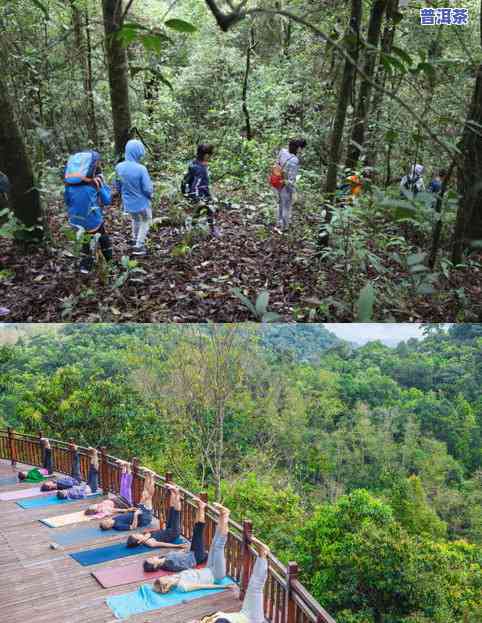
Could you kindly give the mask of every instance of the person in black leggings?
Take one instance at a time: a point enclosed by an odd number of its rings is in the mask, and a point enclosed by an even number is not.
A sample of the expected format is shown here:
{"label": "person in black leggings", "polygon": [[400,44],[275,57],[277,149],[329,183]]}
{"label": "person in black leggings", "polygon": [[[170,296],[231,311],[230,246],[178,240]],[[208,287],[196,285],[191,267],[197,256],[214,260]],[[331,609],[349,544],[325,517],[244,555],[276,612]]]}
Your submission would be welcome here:
{"label": "person in black leggings", "polygon": [[175,548],[185,548],[186,544],[176,544],[172,543],[181,535],[180,515],[181,509],[181,498],[179,488],[169,485],[171,492],[169,509],[166,528],[155,531],[150,531],[145,534],[134,534],[129,536],[127,543],[127,547],[135,547],[142,544],[154,548],[164,547]]}
{"label": "person in black leggings", "polygon": [[43,449],[43,465],[42,463],[43,468],[47,470],[49,476],[53,473],[52,455],[52,451],[49,440],[46,438],[41,438],[41,442]]}
{"label": "person in black leggings", "polygon": [[194,568],[198,565],[203,563],[207,560],[208,556],[204,546],[205,510],[206,504],[202,501],[198,499],[198,504],[190,549],[189,551],[179,552],[169,552],[166,556],[158,557],[151,557],[144,561],[144,570],[149,572],[157,570],[161,568],[165,570],[176,572]]}

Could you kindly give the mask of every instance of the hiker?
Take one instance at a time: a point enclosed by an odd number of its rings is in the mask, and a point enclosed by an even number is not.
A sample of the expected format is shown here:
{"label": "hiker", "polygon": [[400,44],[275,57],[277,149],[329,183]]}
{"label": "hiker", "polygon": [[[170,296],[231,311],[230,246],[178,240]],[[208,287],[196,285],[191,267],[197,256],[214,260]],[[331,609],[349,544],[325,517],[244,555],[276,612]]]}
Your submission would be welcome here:
{"label": "hiker", "polygon": [[146,240],[152,221],[152,210],[151,205],[153,194],[153,185],[147,168],[139,162],[145,155],[145,148],[141,140],[133,139],[127,142],[125,149],[125,160],[119,163],[115,169],[117,178],[116,187],[122,198],[123,210],[130,215],[132,223],[132,238],[130,242],[132,248],[131,255],[140,257],[147,255]]}
{"label": "hiker", "polygon": [[[224,588],[230,588],[230,586],[216,584],[225,578],[226,572],[225,546],[228,534],[229,510],[221,505],[215,504],[220,513],[218,525],[208,555],[204,548],[205,509],[207,504],[201,500],[197,500],[197,510],[191,545],[189,552],[174,552],[162,557],[154,557],[147,559],[144,563],[144,570],[148,572],[160,569],[177,572],[176,575],[167,576],[156,579],[153,588],[156,592],[166,593],[175,588],[183,592],[190,592],[202,589]],[[207,561],[206,567],[199,569],[195,568]]]}
{"label": "hiker", "polygon": [[81,250],[80,273],[89,274],[93,267],[95,258],[94,256],[97,240],[106,262],[112,261],[112,252],[111,241],[105,229],[103,212],[102,208],[111,204],[112,197],[111,190],[105,183],[101,173],[99,152],[93,151],[88,151],[75,154],[70,157],[64,171],[64,181],[65,187],[64,198],[68,213],[69,223],[76,231],[86,235]]}
{"label": "hiker", "polygon": [[126,510],[122,510],[120,514],[115,516],[106,518],[101,521],[100,526],[101,530],[107,530],[112,529],[122,531],[133,530],[138,528],[147,527],[152,521],[152,509],[153,511],[152,501],[155,490],[154,475],[150,470],[146,472],[144,487],[139,505]]}
{"label": "hiker", "polygon": [[[242,607],[240,612],[232,613],[220,612],[204,617],[200,620],[192,620],[188,623],[265,623],[264,610],[264,598],[263,593],[267,577],[269,548],[264,544],[254,540],[257,543],[259,554],[253,567],[246,594],[244,598]],[[216,585],[216,589],[223,587]]]}
{"label": "hiker", "polygon": [[181,186],[182,193],[194,204],[198,207],[197,217],[205,210],[207,211],[207,218],[211,235],[216,238],[221,238],[221,231],[215,222],[215,210],[213,206],[213,200],[210,192],[208,163],[214,152],[214,146],[209,144],[198,144],[197,149],[196,158],[190,162],[187,172],[183,179]]}
{"label": "hiker", "polygon": [[291,220],[293,200],[299,168],[299,159],[298,157],[306,146],[306,140],[302,138],[289,140],[288,148],[282,148],[279,153],[277,163],[273,169],[270,179],[270,183],[278,191],[278,207],[277,226],[281,231],[288,228]]}
{"label": "hiker", "polygon": [[424,171],[424,166],[420,164],[416,164],[412,166],[409,174],[402,177],[400,184],[401,197],[406,197],[406,191],[410,191],[415,198],[419,191],[420,192],[425,190],[425,184],[422,176]]}
{"label": "hiker", "polygon": [[142,544],[154,548],[160,547],[179,548],[186,548],[186,544],[175,544],[174,541],[179,538],[181,531],[180,524],[181,498],[179,489],[171,485],[166,485],[171,490],[170,501],[170,507],[168,513],[168,518],[166,527],[155,531],[149,531],[144,534],[134,534],[129,536],[127,542],[127,547],[135,547]]}
{"label": "hiker", "polygon": [[429,185],[427,190],[431,193],[436,194],[440,193],[441,189],[442,189],[442,185],[447,175],[447,171],[444,169],[440,169],[433,177]]}
{"label": "hiker", "polygon": [[92,493],[96,493],[98,488],[99,462],[98,452],[95,448],[89,447],[88,450],[90,457],[90,461],[87,482],[90,488]]}

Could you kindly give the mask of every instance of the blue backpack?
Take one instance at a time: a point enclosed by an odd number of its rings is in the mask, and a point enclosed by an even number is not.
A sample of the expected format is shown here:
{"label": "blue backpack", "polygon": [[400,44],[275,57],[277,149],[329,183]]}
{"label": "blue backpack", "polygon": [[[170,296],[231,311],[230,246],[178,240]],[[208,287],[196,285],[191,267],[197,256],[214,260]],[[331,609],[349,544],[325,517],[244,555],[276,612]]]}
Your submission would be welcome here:
{"label": "blue backpack", "polygon": [[79,152],[70,156],[64,171],[64,183],[70,185],[76,185],[91,182],[97,167],[100,157],[99,153],[95,151],[89,151],[85,152]]}

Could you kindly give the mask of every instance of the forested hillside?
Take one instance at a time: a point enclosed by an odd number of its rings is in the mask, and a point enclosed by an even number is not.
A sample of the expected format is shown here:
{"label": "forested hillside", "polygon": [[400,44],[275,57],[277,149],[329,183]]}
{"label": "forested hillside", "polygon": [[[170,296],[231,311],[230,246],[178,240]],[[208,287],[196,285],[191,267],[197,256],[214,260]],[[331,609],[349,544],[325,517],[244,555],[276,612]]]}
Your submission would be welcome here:
{"label": "forested hillside", "polygon": [[[220,0],[70,0],[0,1],[0,58],[6,70],[0,78],[0,169],[10,180],[0,175],[0,313],[10,321],[72,321],[130,322],[275,320],[322,321],[380,320],[387,321],[477,321],[480,317],[480,250],[482,231],[480,178],[482,107],[480,1],[466,0],[468,23],[436,24],[435,11],[448,3],[440,1],[356,0],[250,0],[238,4]],[[67,220],[62,173],[69,154],[92,148],[101,153],[104,178],[112,185],[127,139],[140,139],[147,149],[144,161],[154,184],[152,225],[139,258],[132,255],[131,226],[117,195],[101,217],[114,254],[107,263],[101,256],[88,276],[78,274],[81,246]],[[300,161],[291,224],[281,231],[277,216],[278,193],[266,181],[280,151],[293,137],[307,140]],[[180,193],[181,182],[200,142],[215,148],[209,164],[214,229]],[[421,164],[425,189],[401,188],[400,180]],[[434,25],[421,25],[419,9],[433,12]]]}
{"label": "forested hillside", "polygon": [[[334,337],[322,327],[232,326],[67,325],[0,345],[0,424],[63,439],[75,438],[79,443],[106,446],[113,455],[137,458],[158,471],[173,470],[176,481],[193,491],[206,490],[232,508],[234,518],[251,517],[258,533],[284,561],[295,559],[303,566],[303,581],[339,623],[474,623],[480,620],[480,591],[482,587],[482,398],[482,337],[480,325],[454,325],[446,331],[437,326],[427,327],[425,339],[402,342],[394,349],[373,341],[358,349]],[[318,357],[304,357],[303,348],[310,341],[319,340]]]}

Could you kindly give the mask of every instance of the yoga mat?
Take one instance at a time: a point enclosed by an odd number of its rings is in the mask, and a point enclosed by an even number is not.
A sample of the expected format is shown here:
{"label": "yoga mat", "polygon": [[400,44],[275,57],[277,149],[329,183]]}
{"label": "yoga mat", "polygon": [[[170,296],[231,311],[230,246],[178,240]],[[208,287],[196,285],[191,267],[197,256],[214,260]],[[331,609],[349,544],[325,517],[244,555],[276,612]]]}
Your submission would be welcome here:
{"label": "yoga mat", "polygon": [[83,522],[89,521],[95,519],[101,519],[103,516],[93,515],[86,515],[84,511],[82,510],[76,512],[52,517],[38,520],[42,523],[52,528],[58,528],[78,523]]}
{"label": "yoga mat", "polygon": [[[141,586],[135,591],[107,598],[106,602],[118,619],[124,619],[134,615],[149,611],[156,610],[165,607],[178,605],[218,593],[225,589],[214,589],[200,590],[186,593],[177,590],[177,588],[166,594],[155,593],[149,584]],[[219,582],[220,585],[226,585],[235,583],[231,578],[227,577]]]}
{"label": "yoga mat", "polygon": [[[70,499],[59,499],[56,494],[52,495],[39,498],[34,498],[20,502],[16,502],[20,507],[25,509],[29,509],[53,505],[61,505],[76,502],[83,501],[78,499],[74,500]],[[87,495],[85,499],[90,499],[101,496],[101,493],[96,493]]]}
{"label": "yoga mat", "polygon": [[11,484],[17,484],[19,481],[17,476],[15,475],[11,475],[13,476],[0,477],[0,486]]}
{"label": "yoga mat", "polygon": [[[96,579],[103,588],[110,588],[140,581],[148,581],[174,573],[160,569],[152,572],[145,572],[143,568],[143,560],[136,560],[129,564],[120,566],[105,567],[94,572],[92,572],[92,576]],[[205,565],[200,565],[196,568],[201,568]]]}
{"label": "yoga mat", "polygon": [[55,535],[55,542],[63,546],[70,546],[84,543],[103,537],[108,537],[116,535],[119,536],[120,532],[116,530],[102,530],[98,525],[92,526],[75,528],[62,534]]}
{"label": "yoga mat", "polygon": [[[136,555],[141,553],[154,552],[161,548],[152,548],[145,545],[140,545],[136,547],[127,547],[126,542],[122,542],[107,546],[90,550],[86,550],[70,554],[71,557],[82,565],[87,566],[107,562],[121,558]],[[185,541],[181,537],[174,542],[174,544],[179,544]]]}
{"label": "yoga mat", "polygon": [[6,492],[0,493],[0,501],[18,500],[19,499],[28,498],[38,496],[43,496],[47,494],[52,494],[52,491],[47,492],[43,492],[40,490],[40,486],[25,489],[8,491]]}

